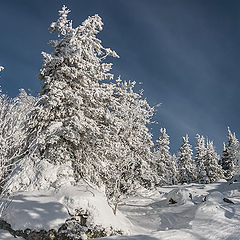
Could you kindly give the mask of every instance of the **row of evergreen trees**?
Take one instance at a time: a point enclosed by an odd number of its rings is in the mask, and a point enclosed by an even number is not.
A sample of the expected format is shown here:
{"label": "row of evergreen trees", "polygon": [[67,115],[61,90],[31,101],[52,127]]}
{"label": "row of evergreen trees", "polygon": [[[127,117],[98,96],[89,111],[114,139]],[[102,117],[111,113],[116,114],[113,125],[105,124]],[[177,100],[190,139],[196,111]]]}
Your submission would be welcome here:
{"label": "row of evergreen trees", "polygon": [[[104,188],[109,199],[118,199],[121,193],[130,192],[137,186],[141,185],[147,187],[196,181],[205,182],[211,182],[222,177],[230,178],[236,171],[235,167],[238,163],[239,144],[234,134],[229,131],[229,143],[225,146],[223,157],[221,161],[214,150],[213,143],[208,141],[205,147],[204,137],[197,136],[197,153],[193,162],[191,147],[188,142],[188,136],[183,138],[183,144],[178,155],[171,156],[169,149],[169,138],[165,129],[161,129],[161,134],[154,152],[150,151],[153,146],[152,136],[147,126],[151,121],[154,110],[142,96],[142,94],[134,91],[135,82],[122,81],[119,76],[116,80],[110,72],[112,64],[106,62],[107,57],[118,57],[115,51],[104,47],[97,36],[103,25],[101,18],[97,15],[88,18],[79,26],[75,28],[67,18],[70,11],[64,6],[59,12],[59,19],[50,25],[50,33],[58,33],[58,39],[50,42],[54,50],[51,54],[43,53],[44,62],[40,72],[39,78],[42,82],[42,91],[36,99],[22,91],[19,97],[11,99],[0,93],[0,175],[1,181],[0,185],[6,192],[12,183],[7,180],[14,175],[15,182],[19,174],[20,184],[14,190],[21,190],[24,184],[36,184],[35,188],[39,187],[42,168],[35,169],[36,179],[25,180],[34,175],[29,173],[30,166],[37,168],[40,162],[46,161],[50,164],[56,165],[69,163],[73,170],[76,184],[80,178]],[[219,162],[224,170],[220,167]]]}
{"label": "row of evergreen trees", "polygon": [[190,183],[194,182],[205,183],[210,183],[223,178],[230,179],[239,172],[240,160],[240,144],[234,133],[228,127],[228,139],[227,144],[224,143],[223,153],[221,158],[216,152],[212,141],[205,141],[204,137],[197,134],[196,139],[196,148],[195,146],[196,153],[194,157],[192,147],[189,143],[188,134],[182,138],[183,142],[177,154],[171,156],[170,151],[169,143],[170,144],[169,138],[165,128],[161,128],[160,133],[161,134],[155,145],[154,150],[152,164],[156,185],[168,185],[180,183]]}

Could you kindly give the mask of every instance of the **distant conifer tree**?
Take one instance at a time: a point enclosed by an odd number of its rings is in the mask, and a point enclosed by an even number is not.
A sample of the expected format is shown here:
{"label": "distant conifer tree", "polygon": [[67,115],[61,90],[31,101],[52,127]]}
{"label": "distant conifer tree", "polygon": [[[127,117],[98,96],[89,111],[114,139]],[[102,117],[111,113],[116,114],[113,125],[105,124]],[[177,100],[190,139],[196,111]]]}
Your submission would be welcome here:
{"label": "distant conifer tree", "polygon": [[154,153],[153,152],[153,157],[152,168],[154,168],[156,185],[168,185],[175,184],[176,182],[176,174],[177,176],[176,169],[176,164],[175,159],[173,159],[170,153],[170,145],[169,147],[170,142],[169,137],[167,133],[165,128],[161,128],[160,131],[160,136],[157,141],[157,147]]}
{"label": "distant conifer tree", "polygon": [[225,171],[225,176],[227,179],[231,179],[235,174],[239,173],[240,167],[240,145],[238,140],[234,132],[233,134],[228,126],[228,141],[226,145],[224,143],[224,145],[221,162],[222,166],[222,167]]}
{"label": "distant conifer tree", "polygon": [[206,149],[205,143],[205,139],[204,137],[197,134],[196,139],[197,140],[195,150],[196,148],[196,152],[195,159],[196,169],[197,181],[200,183],[209,183],[209,179],[208,179],[205,167],[205,158],[207,150]]}
{"label": "distant conifer tree", "polygon": [[196,172],[195,166],[194,166],[192,158],[193,154],[192,151],[192,147],[189,143],[189,139],[187,134],[186,136],[182,138],[183,142],[182,146],[180,147],[180,151],[178,160],[179,168],[179,183],[189,183],[194,182],[194,181],[196,178],[195,174]]}
{"label": "distant conifer tree", "polygon": [[205,159],[205,168],[207,176],[210,182],[214,182],[215,181],[223,178],[224,176],[222,167],[219,165],[219,161],[220,157],[216,152],[212,141],[208,141],[207,143]]}

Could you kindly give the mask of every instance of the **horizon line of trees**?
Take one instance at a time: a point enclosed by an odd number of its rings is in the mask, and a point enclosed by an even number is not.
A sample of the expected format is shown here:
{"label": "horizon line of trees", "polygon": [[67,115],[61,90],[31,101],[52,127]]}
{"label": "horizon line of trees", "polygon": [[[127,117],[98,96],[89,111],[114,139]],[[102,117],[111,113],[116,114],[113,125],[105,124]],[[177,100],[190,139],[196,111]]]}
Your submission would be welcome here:
{"label": "horizon line of trees", "polygon": [[165,185],[169,185],[181,183],[191,183],[195,182],[200,183],[211,183],[222,178],[228,180],[238,173],[239,173],[240,161],[240,144],[234,132],[233,134],[228,126],[227,143],[223,144],[222,157],[217,153],[214,146],[213,141],[207,140],[202,136],[197,133],[196,138],[195,155],[193,155],[193,148],[189,141],[188,135],[182,137],[182,144],[177,154],[170,155],[170,140],[165,128],[160,128],[160,135],[153,149],[153,167],[156,181],[158,186]]}

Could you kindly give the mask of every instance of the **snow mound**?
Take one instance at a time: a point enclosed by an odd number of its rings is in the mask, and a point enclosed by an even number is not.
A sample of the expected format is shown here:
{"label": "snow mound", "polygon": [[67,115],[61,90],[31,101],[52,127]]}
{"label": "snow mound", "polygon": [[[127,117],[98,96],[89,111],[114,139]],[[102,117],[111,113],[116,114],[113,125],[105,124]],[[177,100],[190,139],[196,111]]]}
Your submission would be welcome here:
{"label": "snow mound", "polygon": [[[110,206],[104,192],[100,190],[97,186],[90,184],[85,181],[76,182],[74,178],[74,172],[70,162],[63,164],[55,165],[44,159],[40,160],[31,156],[22,159],[19,163],[18,167],[14,170],[4,188],[5,196],[10,196],[9,199],[3,199],[0,203],[0,210],[3,211],[2,216],[4,220],[11,224],[12,228],[16,230],[23,230],[27,228],[34,230],[48,229],[57,229],[64,224],[66,220],[73,218],[80,222],[80,225],[93,229],[97,228],[102,229],[107,233],[116,232],[122,232],[128,235],[131,231],[131,223],[118,211],[116,217],[113,213],[113,209]],[[5,210],[3,206],[7,206]]]}
{"label": "snow mound", "polygon": [[239,174],[235,176],[231,179],[231,180],[223,184],[219,190],[219,191],[224,192],[224,194],[228,197],[238,197],[240,194],[240,175]]}
{"label": "snow mound", "polygon": [[65,163],[60,165],[52,164],[44,159],[40,160],[38,159],[34,159],[31,157],[22,159],[19,163],[19,165],[13,172],[9,180],[5,186],[5,191],[11,194],[15,192],[22,191],[32,191],[52,188],[57,188],[64,184],[64,185],[68,184],[71,185],[74,180],[74,176],[72,167],[70,162]]}
{"label": "snow mound", "polygon": [[125,234],[129,234],[131,231],[131,222],[126,218],[118,211],[116,217],[113,213],[113,209],[109,205],[106,196],[100,191],[96,188],[87,184],[83,181],[76,186],[63,186],[58,190],[56,190],[55,195],[59,202],[63,204],[67,208],[70,215],[73,216],[77,214],[76,211],[81,210],[82,213],[86,214],[87,218],[87,226],[100,226],[106,229],[112,228],[116,230],[123,231]]}
{"label": "snow mound", "polygon": [[51,192],[43,191],[36,191],[34,192],[19,192],[11,196],[7,203],[8,207],[3,211],[2,217],[5,221],[9,223],[14,230],[23,230],[29,228],[29,229],[38,230],[44,229],[47,230],[52,229],[56,229],[62,225],[69,216],[66,208],[61,204],[53,197]]}
{"label": "snow mound", "polygon": [[90,185],[82,180],[78,185],[73,186],[69,184],[63,184],[58,188],[51,188],[43,190],[27,191],[28,192],[20,191],[13,194],[8,198],[1,200],[0,205],[2,202],[4,207],[1,217],[11,225],[12,229],[17,230],[23,230],[28,228],[32,230],[45,230],[54,229],[56,230],[66,222],[66,220],[75,219],[85,226],[90,229],[104,229],[107,234],[113,230],[116,232],[121,232],[128,235],[131,231],[131,222],[118,211],[117,215],[115,216],[112,209],[108,204],[106,196],[95,186]]}
{"label": "snow mound", "polygon": [[214,239],[218,240],[222,239],[235,240],[239,239],[240,234],[239,221],[240,221],[239,216],[240,211],[239,204],[239,199],[234,199],[235,204],[228,202],[224,201],[225,197],[221,192],[216,191],[211,193],[207,196],[206,201],[199,205],[196,210],[194,219],[191,223],[192,227],[192,231],[199,234],[202,238],[207,239]]}
{"label": "snow mound", "polygon": [[188,203],[192,203],[192,194],[188,189],[182,188],[177,188],[179,189],[174,189],[170,191],[167,195],[167,199],[166,200],[167,204],[173,204],[180,205]]}
{"label": "snow mound", "polygon": [[226,197],[220,192],[216,191],[211,193],[206,197],[206,203],[209,204],[215,205],[215,206],[223,203],[224,201],[222,200]]}
{"label": "snow mound", "polygon": [[240,174],[238,174],[234,176],[229,182],[230,184],[235,183],[240,183]]}

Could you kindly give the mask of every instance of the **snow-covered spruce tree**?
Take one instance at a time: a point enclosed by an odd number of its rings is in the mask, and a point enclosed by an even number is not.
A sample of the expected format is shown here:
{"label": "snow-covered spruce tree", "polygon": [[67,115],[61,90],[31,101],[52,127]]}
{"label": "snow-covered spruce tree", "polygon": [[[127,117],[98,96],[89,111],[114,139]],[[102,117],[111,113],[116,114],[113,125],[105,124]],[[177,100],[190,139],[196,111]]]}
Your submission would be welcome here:
{"label": "snow-covered spruce tree", "polygon": [[165,128],[161,128],[160,130],[160,134],[161,134],[157,141],[156,148],[153,154],[152,167],[154,174],[156,186],[176,184],[175,183],[177,174],[174,167],[175,164],[170,153],[170,149],[169,144],[170,144],[169,137],[167,133]]}
{"label": "snow-covered spruce tree", "polygon": [[24,130],[24,125],[28,112],[32,109],[34,102],[35,98],[29,95],[21,88],[20,93],[17,97],[12,99],[8,97],[0,91],[0,181],[1,191],[3,185],[14,167],[19,158],[21,157],[22,151],[26,143],[26,133]]}
{"label": "snow-covered spruce tree", "polygon": [[40,72],[39,78],[43,83],[40,97],[31,113],[29,114],[28,129],[29,134],[28,141],[28,145],[29,153],[27,157],[34,161],[38,161],[45,160],[52,164],[70,164],[74,169],[75,175],[75,179],[83,178],[99,185],[102,185],[102,176],[106,170],[106,164],[109,150],[105,148],[104,131],[107,131],[108,126],[108,122],[106,118],[107,111],[105,101],[109,102],[112,92],[101,85],[99,81],[112,79],[113,75],[109,73],[112,65],[105,62],[105,58],[108,56],[118,57],[116,53],[108,48],[104,48],[99,40],[96,36],[102,29],[103,24],[101,18],[97,15],[88,18],[79,26],[75,28],[72,26],[72,22],[67,19],[67,16],[70,11],[64,6],[59,12],[59,19],[50,26],[50,33],[58,32],[59,39],[49,42],[55,50],[50,54],[43,52],[44,62]]}
{"label": "snow-covered spruce tree", "polygon": [[121,192],[131,192],[133,187],[139,184],[148,187],[151,185],[152,180],[152,176],[149,164],[152,154],[150,149],[153,145],[152,140],[152,136],[146,125],[150,123],[150,119],[153,114],[153,108],[150,107],[146,100],[142,98],[142,92],[138,93],[134,92],[135,82],[130,82],[122,81],[119,77],[113,87],[114,87],[113,100],[110,105],[111,112],[110,113],[112,123],[110,127],[111,131],[111,136],[108,138],[114,146],[112,152],[115,153],[119,156],[111,162],[109,172],[112,172],[106,177],[111,177],[106,182],[113,185],[117,184],[120,187],[108,187],[111,192],[114,188]]}
{"label": "snow-covered spruce tree", "polygon": [[223,170],[221,166],[220,164],[219,166],[219,161],[220,157],[216,152],[212,141],[207,141],[206,151],[205,160],[204,165],[205,163],[205,168],[206,174],[208,178],[211,183],[224,177]]}
{"label": "snow-covered spruce tree", "polygon": [[[127,87],[120,81],[110,84],[103,80],[111,79],[113,75],[109,73],[112,66],[104,61],[107,56],[119,57],[114,51],[103,47],[96,35],[102,28],[102,21],[98,15],[90,17],[77,28],[73,28],[71,22],[67,19],[68,9],[64,7],[59,13],[60,17],[57,22],[53,23],[50,28],[51,32],[58,31],[59,39],[50,43],[55,48],[52,54],[43,53],[44,63],[39,77],[43,82],[41,95],[29,117],[28,126],[29,135],[28,140],[28,147],[29,153],[24,158],[18,171],[21,184],[22,179],[28,184],[36,183],[38,188],[47,184],[56,186],[56,180],[50,177],[46,168],[54,169],[54,174],[59,178],[63,179],[63,173],[56,170],[60,166],[73,167],[75,180],[84,179],[100,186],[106,185],[108,197],[120,186],[125,190],[134,181],[144,185],[148,180],[150,173],[147,163],[147,159],[150,154],[151,138],[145,124],[149,122],[148,118],[152,114],[152,110],[141,96],[133,91],[134,83],[129,83]],[[29,175],[34,178],[26,181],[23,173],[25,166],[30,166],[25,172],[32,171]],[[17,178],[12,178],[12,189],[19,188],[13,183]],[[72,176],[70,170],[68,174],[68,179]]]}
{"label": "snow-covered spruce tree", "polygon": [[209,180],[206,174],[205,165],[205,158],[206,152],[205,139],[204,137],[197,134],[196,139],[197,140],[195,150],[196,148],[196,152],[195,159],[196,169],[197,181],[200,183],[208,183],[209,181]]}
{"label": "snow-covered spruce tree", "polygon": [[223,168],[225,172],[224,173],[226,179],[231,179],[235,174],[239,173],[240,167],[240,145],[238,140],[235,135],[235,133],[232,133],[229,127],[228,128],[228,141],[226,146],[224,143],[224,145],[221,162],[222,168]]}
{"label": "snow-covered spruce tree", "polygon": [[195,167],[193,163],[192,156],[193,155],[192,151],[192,147],[189,143],[189,139],[187,134],[186,136],[182,138],[183,142],[182,146],[180,147],[179,160],[178,158],[179,174],[179,183],[190,183],[195,181],[196,179],[196,171]]}

